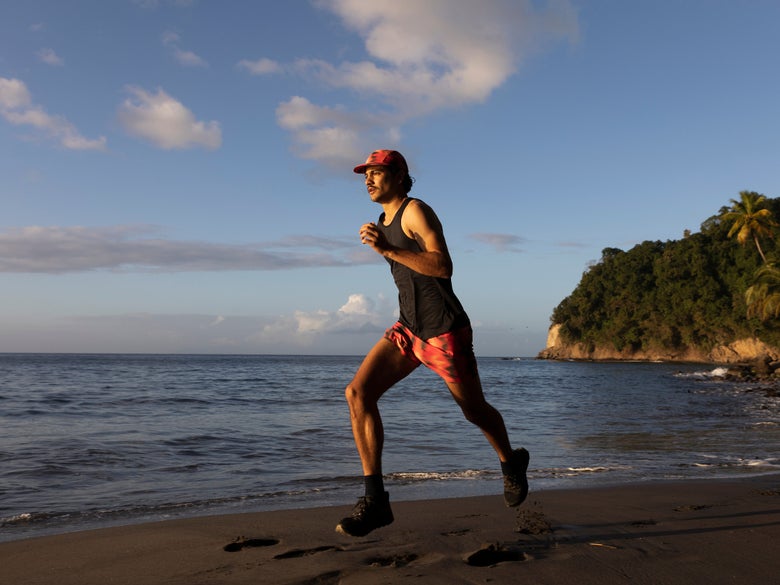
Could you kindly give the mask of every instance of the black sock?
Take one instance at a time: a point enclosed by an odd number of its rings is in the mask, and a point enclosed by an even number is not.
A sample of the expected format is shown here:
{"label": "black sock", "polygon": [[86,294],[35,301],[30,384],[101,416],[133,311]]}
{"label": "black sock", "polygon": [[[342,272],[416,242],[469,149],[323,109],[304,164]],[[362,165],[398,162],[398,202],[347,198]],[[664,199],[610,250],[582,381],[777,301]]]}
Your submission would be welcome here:
{"label": "black sock", "polygon": [[383,478],[381,474],[376,474],[374,475],[370,475],[364,476],[365,488],[365,495],[371,497],[376,497],[384,495],[384,489]]}
{"label": "black sock", "polygon": [[513,471],[512,459],[511,458],[506,462],[500,462],[502,473],[504,475],[506,475]]}

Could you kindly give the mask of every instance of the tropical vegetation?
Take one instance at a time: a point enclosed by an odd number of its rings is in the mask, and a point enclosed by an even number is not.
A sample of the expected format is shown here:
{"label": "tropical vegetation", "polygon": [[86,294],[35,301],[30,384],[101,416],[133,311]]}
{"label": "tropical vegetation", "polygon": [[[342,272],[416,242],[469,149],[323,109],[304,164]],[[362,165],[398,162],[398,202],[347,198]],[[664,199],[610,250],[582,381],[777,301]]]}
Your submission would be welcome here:
{"label": "tropical vegetation", "polygon": [[620,352],[683,351],[690,348],[706,351],[742,338],[757,338],[772,346],[780,347],[780,269],[774,264],[780,255],[776,235],[780,234],[780,226],[775,219],[780,217],[780,199],[770,199],[753,191],[742,191],[740,197],[701,224],[699,233],[685,232],[683,239],[671,241],[645,241],[626,251],[616,248],[605,248],[600,259],[588,268],[575,290],[553,310],[551,322],[560,325],[559,335],[564,342],[583,344],[591,352],[597,347],[613,348]]}

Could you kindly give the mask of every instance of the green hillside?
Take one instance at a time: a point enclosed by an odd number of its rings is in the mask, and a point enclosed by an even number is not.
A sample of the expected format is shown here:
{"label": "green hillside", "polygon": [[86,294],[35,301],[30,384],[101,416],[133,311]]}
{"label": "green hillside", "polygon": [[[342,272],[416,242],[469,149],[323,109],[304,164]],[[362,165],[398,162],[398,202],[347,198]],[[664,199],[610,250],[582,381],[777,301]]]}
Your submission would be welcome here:
{"label": "green hillside", "polygon": [[744,191],[715,215],[705,220],[697,233],[686,233],[682,239],[671,241],[646,241],[626,251],[615,248],[604,249],[600,260],[586,271],[576,289],[555,308],[551,317],[552,324],[561,324],[560,337],[566,343],[583,343],[587,348],[608,347],[620,351],[659,351],[698,348],[706,351],[742,338],[757,338],[772,346],[780,347],[780,273],[775,263],[780,257],[775,236],[780,230],[774,218],[780,218],[780,199],[768,199],[758,193]]}

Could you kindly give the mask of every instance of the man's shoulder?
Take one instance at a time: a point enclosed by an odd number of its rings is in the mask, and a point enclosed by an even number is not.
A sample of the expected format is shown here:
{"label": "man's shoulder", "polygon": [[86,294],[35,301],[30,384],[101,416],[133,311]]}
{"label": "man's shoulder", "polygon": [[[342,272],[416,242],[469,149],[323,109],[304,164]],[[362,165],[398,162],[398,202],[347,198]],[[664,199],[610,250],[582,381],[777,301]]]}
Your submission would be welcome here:
{"label": "man's shoulder", "polygon": [[429,219],[436,217],[436,214],[432,207],[424,201],[415,197],[409,197],[404,211],[409,210],[411,215],[422,216]]}
{"label": "man's shoulder", "polygon": [[416,197],[409,196],[407,199],[406,209],[413,209],[426,212],[432,210],[431,206],[421,199]]}

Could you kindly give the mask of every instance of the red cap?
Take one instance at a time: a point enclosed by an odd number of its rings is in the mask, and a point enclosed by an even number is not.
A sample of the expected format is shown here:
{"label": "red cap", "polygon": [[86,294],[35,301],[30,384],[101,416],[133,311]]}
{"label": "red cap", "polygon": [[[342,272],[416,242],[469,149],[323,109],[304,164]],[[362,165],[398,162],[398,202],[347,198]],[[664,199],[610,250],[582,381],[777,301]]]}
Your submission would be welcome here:
{"label": "red cap", "polygon": [[358,174],[363,174],[368,166],[387,166],[401,171],[404,175],[408,175],[408,167],[404,158],[399,152],[392,150],[376,150],[370,154],[368,158],[364,164],[359,165],[354,168],[354,172]]}

